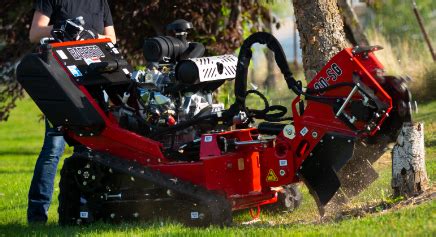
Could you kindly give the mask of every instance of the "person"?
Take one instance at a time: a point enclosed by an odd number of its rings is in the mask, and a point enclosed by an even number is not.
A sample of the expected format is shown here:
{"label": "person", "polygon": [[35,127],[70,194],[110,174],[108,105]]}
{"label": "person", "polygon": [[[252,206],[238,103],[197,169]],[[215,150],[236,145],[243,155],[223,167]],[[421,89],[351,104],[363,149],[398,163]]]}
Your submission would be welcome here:
{"label": "person", "polygon": [[[112,18],[107,0],[36,0],[34,3],[34,15],[29,34],[30,41],[36,43],[45,37],[50,37],[53,25],[66,20],[82,16],[85,21],[84,28],[97,33],[99,38],[109,38],[113,43],[117,42]],[[57,132],[56,128],[52,128],[46,119],[45,124],[46,130],[43,145],[35,166],[34,172],[29,191],[28,200],[27,219],[29,223],[43,223],[47,222],[48,216],[48,211],[52,197],[54,185],[54,181],[60,157],[63,155],[65,144],[64,138]]]}

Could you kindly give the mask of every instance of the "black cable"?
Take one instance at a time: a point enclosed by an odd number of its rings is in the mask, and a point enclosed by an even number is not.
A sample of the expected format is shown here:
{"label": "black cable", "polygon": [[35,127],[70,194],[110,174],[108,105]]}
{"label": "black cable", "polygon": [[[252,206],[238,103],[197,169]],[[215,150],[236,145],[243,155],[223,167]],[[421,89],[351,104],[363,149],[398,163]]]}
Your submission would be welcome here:
{"label": "black cable", "polygon": [[[264,103],[264,109],[262,110],[250,109],[245,107],[244,109],[248,112],[249,116],[258,119],[262,119],[271,122],[275,122],[287,120],[291,120],[294,118],[290,117],[282,118],[287,112],[287,108],[284,106],[278,105],[274,105],[270,106],[266,97],[260,92],[256,90],[248,90],[246,94],[247,97],[250,94],[254,94],[260,97]],[[269,112],[273,112],[271,111],[280,111],[275,113],[269,114]]]}

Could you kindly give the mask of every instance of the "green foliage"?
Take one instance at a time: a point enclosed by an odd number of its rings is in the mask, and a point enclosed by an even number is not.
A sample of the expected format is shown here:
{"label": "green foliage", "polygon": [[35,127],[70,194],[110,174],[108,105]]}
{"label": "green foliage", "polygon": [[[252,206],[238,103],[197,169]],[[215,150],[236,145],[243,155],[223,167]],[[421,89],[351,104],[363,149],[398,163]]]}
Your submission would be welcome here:
{"label": "green foliage", "polygon": [[[391,40],[396,42],[406,40],[414,42],[422,42],[423,40],[418,23],[412,9],[412,0],[384,0],[382,1],[375,1],[376,17],[372,24],[380,32]],[[424,23],[431,39],[436,39],[436,17],[435,13],[436,5],[436,1],[432,0],[417,0],[417,7],[422,16]]]}

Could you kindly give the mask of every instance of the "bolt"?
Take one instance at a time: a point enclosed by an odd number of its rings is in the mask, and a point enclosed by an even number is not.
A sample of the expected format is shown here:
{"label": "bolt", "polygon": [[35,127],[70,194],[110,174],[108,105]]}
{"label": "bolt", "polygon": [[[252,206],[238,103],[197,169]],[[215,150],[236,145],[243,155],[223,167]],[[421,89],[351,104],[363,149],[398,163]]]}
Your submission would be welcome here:
{"label": "bolt", "polygon": [[377,126],[377,130],[380,130],[381,129],[380,126]]}
{"label": "bolt", "polygon": [[313,133],[312,131],[312,136],[313,138],[317,138],[318,134],[315,130]]}
{"label": "bolt", "polygon": [[90,164],[88,164],[90,163],[86,164],[85,168],[89,168],[88,169],[90,168]]}
{"label": "bolt", "polygon": [[110,216],[112,219],[115,217],[115,213],[111,213]]}
{"label": "bolt", "polygon": [[131,181],[135,181],[135,179],[132,175],[131,177]]}
{"label": "bolt", "polygon": [[334,140],[334,136],[331,136],[331,139]]}
{"label": "bolt", "polygon": [[94,180],[95,180],[95,175],[92,175],[91,179]]}
{"label": "bolt", "polygon": [[385,113],[386,117],[389,117],[389,113]]}
{"label": "bolt", "polygon": [[281,176],[283,176],[287,173],[283,170],[279,170],[281,171],[279,172]]}
{"label": "bolt", "polygon": [[375,116],[378,118],[381,116],[377,113],[375,113]]}
{"label": "bolt", "polygon": [[83,173],[83,177],[86,179],[90,178],[88,177],[90,176],[88,171],[86,171]]}
{"label": "bolt", "polygon": [[311,156],[313,156],[313,153],[308,154]]}
{"label": "bolt", "polygon": [[85,181],[84,180],[82,184],[85,186],[87,185],[87,182]]}
{"label": "bolt", "polygon": [[323,139],[322,140],[321,138],[320,143],[323,143]]}
{"label": "bolt", "polygon": [[136,211],[134,214],[133,212],[133,217],[137,218],[139,215]]}
{"label": "bolt", "polygon": [[83,171],[79,170],[76,172],[80,175],[82,172]]}
{"label": "bolt", "polygon": [[112,173],[113,173],[112,169],[110,167],[109,172]]}
{"label": "bolt", "polygon": [[349,143],[351,143],[351,140],[346,141]]}

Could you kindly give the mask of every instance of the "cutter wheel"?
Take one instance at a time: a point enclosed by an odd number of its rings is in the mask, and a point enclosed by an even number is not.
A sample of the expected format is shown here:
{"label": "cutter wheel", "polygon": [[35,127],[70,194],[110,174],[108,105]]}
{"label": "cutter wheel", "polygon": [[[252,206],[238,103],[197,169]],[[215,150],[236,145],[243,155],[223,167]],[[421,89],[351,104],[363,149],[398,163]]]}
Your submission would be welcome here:
{"label": "cutter wheel", "polygon": [[[230,204],[223,196],[187,182],[182,181],[154,170],[141,166],[134,162],[126,161],[116,157],[101,153],[93,152],[76,153],[71,157],[65,160],[61,173],[59,201],[59,224],[64,225],[85,224],[101,220],[111,222],[133,221],[137,220],[144,221],[152,221],[157,219],[168,219],[178,221],[190,226],[198,226],[203,227],[211,225],[228,226],[232,223],[232,214]],[[89,169],[100,170],[99,182],[87,182],[94,174],[87,174],[88,179],[83,177],[83,169]]]}
{"label": "cutter wheel", "polygon": [[347,199],[355,196],[364,190],[378,178],[378,174],[371,165],[386,153],[388,145],[396,141],[399,132],[403,123],[411,121],[412,110],[416,109],[412,103],[412,96],[407,85],[412,79],[405,77],[384,76],[383,78],[383,86],[395,102],[395,104],[390,114],[390,119],[383,123],[378,133],[371,137],[361,139],[355,143],[353,155],[351,159],[338,172],[338,176],[340,180],[342,193],[346,196],[338,199],[342,200]]}

